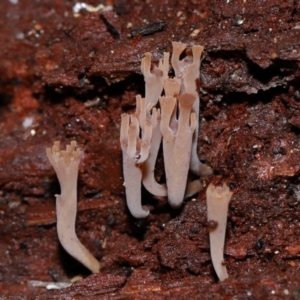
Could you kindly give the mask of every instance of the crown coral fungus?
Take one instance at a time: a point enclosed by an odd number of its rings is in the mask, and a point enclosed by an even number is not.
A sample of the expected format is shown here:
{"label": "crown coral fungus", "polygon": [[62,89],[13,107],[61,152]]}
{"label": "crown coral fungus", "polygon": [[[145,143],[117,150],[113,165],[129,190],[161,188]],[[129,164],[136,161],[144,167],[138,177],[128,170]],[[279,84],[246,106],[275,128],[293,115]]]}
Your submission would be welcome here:
{"label": "crown coral fungus", "polygon": [[92,272],[95,273],[99,272],[100,268],[100,264],[96,258],[85,248],[78,239],[75,230],[75,225],[77,209],[77,182],[79,166],[82,152],[77,146],[76,141],[72,141],[70,145],[67,145],[66,150],[60,150],[60,144],[57,140],[54,144],[52,148],[47,148],[46,150],[47,156],[57,175],[61,189],[61,194],[56,196],[57,231],[60,242],[65,250],[73,257],[79,261]]}
{"label": "crown coral fungus", "polygon": [[[197,88],[203,46],[193,46],[191,51],[186,51],[186,57],[180,61],[180,56],[186,48],[184,43],[173,42],[173,54],[171,59],[175,74],[174,78],[168,78],[169,64],[169,53],[165,53],[159,64],[151,69],[151,54],[146,52],[141,64],[141,69],[145,82],[145,99],[138,95],[136,99],[136,112],[132,115],[122,115],[121,130],[121,143],[123,155],[123,169],[128,207],[133,216],[141,218],[148,216],[148,210],[141,205],[141,182],[150,193],[157,196],[167,196],[171,207],[179,207],[185,198],[193,195],[203,189],[199,179],[189,182],[188,174],[190,170],[197,175],[207,175],[212,173],[212,169],[208,166],[201,163],[198,158],[197,150],[199,108],[199,96]],[[161,142],[163,140],[163,153],[167,187],[156,182],[154,172],[156,162]],[[145,140],[146,124],[150,124],[152,134]],[[146,141],[148,152],[142,154],[140,148]],[[135,141],[135,146],[129,146],[131,139]],[[135,130],[131,130],[129,126],[134,126]],[[157,106],[159,100],[161,111]]]}
{"label": "crown coral fungus", "polygon": [[222,184],[221,186],[214,186],[211,182],[206,190],[207,206],[207,215],[209,227],[210,249],[212,262],[215,270],[220,281],[225,280],[228,276],[226,267],[224,264],[224,258],[223,256],[225,239],[227,219],[228,206],[233,193],[230,190],[226,184]]}

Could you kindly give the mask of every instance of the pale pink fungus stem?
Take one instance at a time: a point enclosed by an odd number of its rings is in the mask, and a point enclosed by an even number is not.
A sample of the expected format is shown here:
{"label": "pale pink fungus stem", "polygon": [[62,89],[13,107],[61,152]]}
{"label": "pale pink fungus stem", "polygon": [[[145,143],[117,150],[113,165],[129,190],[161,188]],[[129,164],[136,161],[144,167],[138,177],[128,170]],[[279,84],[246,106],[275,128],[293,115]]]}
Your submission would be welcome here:
{"label": "pale pink fungus stem", "polygon": [[191,113],[192,108],[195,98],[193,95],[186,93],[178,97],[179,105],[179,117],[177,123],[177,129],[174,130],[170,125],[171,120],[177,105],[177,98],[169,96],[160,97],[161,113],[161,131],[163,135],[163,149],[168,190],[168,198],[169,202],[172,207],[178,207],[183,203],[186,188],[192,144],[192,138],[196,125],[196,118],[195,113]]}
{"label": "pale pink fungus stem", "polygon": [[151,71],[151,53],[145,53],[145,57],[142,59],[141,66],[141,70],[144,76],[145,84],[145,98],[141,98],[140,94],[136,98],[136,111],[142,130],[146,120],[150,121],[152,125],[152,136],[148,159],[142,164],[142,181],[145,188],[152,194],[158,196],[167,196],[167,190],[165,186],[157,183],[155,179],[155,168],[158,152],[161,144],[162,136],[160,129],[160,110],[153,108],[157,103],[160,96],[163,90],[163,85],[164,81],[167,77],[169,66],[169,53],[164,53],[164,59],[159,61],[159,67],[154,67]]}
{"label": "pale pink fungus stem", "polygon": [[159,67],[154,66],[153,70],[151,70],[151,53],[147,52],[141,62],[141,70],[144,77],[145,83],[145,95],[147,111],[147,116],[149,116],[150,110],[156,105],[161,94],[163,90],[163,82],[167,77],[169,66],[169,53],[164,53],[164,59],[159,61]]}
{"label": "pale pink fungus stem", "polygon": [[199,45],[194,45],[192,48],[192,52],[193,56],[187,55],[187,57],[180,61],[180,56],[186,48],[186,44],[179,42],[173,42],[173,52],[171,61],[174,69],[176,78],[181,80],[181,93],[189,93],[195,96],[195,101],[193,107],[193,111],[195,112],[197,121],[196,124],[196,128],[193,137],[192,151],[191,152],[190,169],[194,174],[201,175],[207,175],[212,174],[212,169],[208,166],[200,162],[197,153],[197,148],[199,128],[199,114],[200,102],[199,95],[197,87],[197,80],[199,80],[200,74],[201,57],[204,47]]}
{"label": "pale pink fungus stem", "polygon": [[214,186],[211,182],[206,190],[207,206],[207,212],[208,224],[214,224],[214,226],[209,228],[210,248],[212,262],[217,275],[220,281],[225,280],[228,276],[226,267],[224,263],[224,249],[226,229],[228,208],[230,200],[233,194],[225,183],[220,186]]}
{"label": "pale pink fungus stem", "polygon": [[79,261],[92,272],[95,273],[99,272],[100,268],[100,264],[96,258],[82,244],[78,239],[75,231],[75,227],[77,208],[77,186],[78,172],[80,161],[82,154],[81,150],[77,146],[76,141],[72,141],[70,145],[67,145],[66,150],[60,150],[60,142],[55,142],[52,148],[47,148],[46,150],[47,156],[57,175],[61,189],[61,194],[56,196],[57,231],[60,242],[65,250],[73,257]]}
{"label": "pale pink fungus stem", "polygon": [[121,125],[121,134],[120,139],[123,156],[123,170],[125,181],[124,186],[125,184],[126,197],[127,205],[132,215],[137,218],[144,218],[148,216],[150,210],[146,207],[141,205],[141,185],[142,175],[141,164],[148,158],[152,132],[152,126],[150,122],[146,121],[142,133],[142,138],[139,138],[139,134],[140,128],[138,119],[136,115],[122,114]]}

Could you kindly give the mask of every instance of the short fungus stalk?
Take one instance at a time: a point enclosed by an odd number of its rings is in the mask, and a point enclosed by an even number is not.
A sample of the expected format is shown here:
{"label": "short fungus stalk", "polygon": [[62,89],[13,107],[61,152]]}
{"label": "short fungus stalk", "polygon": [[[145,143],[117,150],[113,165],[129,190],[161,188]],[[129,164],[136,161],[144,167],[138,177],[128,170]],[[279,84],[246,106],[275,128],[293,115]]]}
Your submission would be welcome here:
{"label": "short fungus stalk", "polygon": [[61,189],[61,194],[56,196],[57,231],[59,240],[64,249],[73,257],[79,261],[93,273],[98,273],[100,269],[100,263],[78,239],[75,230],[75,226],[77,210],[77,183],[79,166],[82,153],[78,147],[76,141],[72,141],[70,145],[67,145],[66,150],[60,150],[60,142],[55,142],[52,148],[47,148],[46,150],[47,156],[57,175]]}
{"label": "short fungus stalk", "polygon": [[228,278],[227,270],[224,264],[224,249],[226,229],[228,208],[230,200],[233,194],[225,183],[220,186],[214,186],[211,182],[206,190],[207,208],[207,215],[209,227],[210,249],[212,262],[216,273],[220,281],[222,281]]}
{"label": "short fungus stalk", "polygon": [[146,102],[147,116],[149,116],[150,111],[158,102],[159,97],[160,97],[163,90],[163,83],[166,78],[168,78],[169,60],[169,53],[164,53],[164,59],[159,61],[159,67],[154,66],[153,70],[151,70],[151,53],[147,52],[141,62],[141,70],[144,77],[145,83],[145,96]]}
{"label": "short fungus stalk", "polygon": [[125,180],[125,188],[127,205],[132,215],[137,218],[146,218],[149,214],[149,209],[146,207],[141,205],[141,190],[142,170],[141,164],[148,158],[152,132],[152,126],[150,121],[145,121],[144,130],[142,130],[142,138],[139,137],[140,125],[136,114],[130,115],[126,114],[122,114],[120,139],[123,156],[123,172]]}

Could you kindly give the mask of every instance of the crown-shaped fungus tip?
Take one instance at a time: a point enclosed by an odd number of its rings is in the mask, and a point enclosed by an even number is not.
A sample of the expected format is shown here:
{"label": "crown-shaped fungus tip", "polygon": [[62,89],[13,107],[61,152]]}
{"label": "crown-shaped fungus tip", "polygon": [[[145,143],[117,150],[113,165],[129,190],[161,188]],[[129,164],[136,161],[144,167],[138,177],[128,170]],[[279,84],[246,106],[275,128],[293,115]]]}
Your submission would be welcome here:
{"label": "crown-shaped fungus tip", "polygon": [[61,142],[57,141],[53,144],[52,148],[46,148],[46,153],[49,160],[58,175],[59,180],[61,181],[63,176],[68,176],[62,174],[68,173],[72,173],[72,171],[77,169],[78,168],[81,157],[82,152],[81,152],[80,148],[77,147],[77,145],[76,141],[72,141],[71,144],[66,146],[66,150],[61,150],[60,147],[60,143]]}
{"label": "crown-shaped fungus tip", "polygon": [[181,83],[179,79],[175,78],[166,78],[168,79],[164,80],[164,85],[165,95],[167,96],[176,97],[179,95],[181,87]]}
{"label": "crown-shaped fungus tip", "polygon": [[192,48],[193,58],[200,58],[204,50],[204,47],[200,45],[194,45]]}
{"label": "crown-shaped fungus tip", "polygon": [[144,76],[147,77],[151,75],[151,55],[152,57],[151,53],[147,52],[146,52],[144,57],[142,58],[141,63],[141,71]]}
{"label": "crown-shaped fungus tip", "polygon": [[161,108],[162,122],[166,120],[167,121],[166,119],[169,119],[173,113],[175,109],[176,105],[177,102],[176,97],[170,96],[162,96],[164,97],[160,97],[159,100]]}
{"label": "crown-shaped fungus tip", "polygon": [[180,95],[178,99],[179,101],[180,106],[181,108],[185,108],[191,110],[196,99],[196,98],[193,94],[185,93],[181,95]]}
{"label": "crown-shaped fungus tip", "polygon": [[172,42],[173,52],[173,56],[174,54],[174,53],[179,56],[186,48],[186,44],[185,44],[181,42]]}

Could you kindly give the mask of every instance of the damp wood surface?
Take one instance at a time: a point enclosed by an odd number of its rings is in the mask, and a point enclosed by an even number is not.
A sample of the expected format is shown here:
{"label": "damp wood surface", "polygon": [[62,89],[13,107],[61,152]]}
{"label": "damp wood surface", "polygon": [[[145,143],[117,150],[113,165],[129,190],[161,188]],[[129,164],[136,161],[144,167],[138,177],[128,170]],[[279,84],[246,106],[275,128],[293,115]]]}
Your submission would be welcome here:
{"label": "damp wood surface", "polygon": [[[84,297],[91,299],[270,299],[299,299],[300,295],[300,74],[300,5],[298,1],[261,0],[249,1],[220,0],[208,1],[132,1],[115,0],[111,11],[90,12],[83,10],[74,16],[73,8],[77,1],[62,1],[2,0],[0,7],[0,296],[17,296],[21,299],[74,299]],[[205,47],[199,83],[200,105],[199,157],[214,169],[214,175],[202,179],[203,184],[226,182],[234,193],[229,206],[224,258],[230,278],[219,284],[210,261],[205,189],[192,200],[185,201],[181,209],[173,210],[164,198],[154,198],[144,191],[143,202],[152,211],[145,220],[137,220],[131,217],[125,203],[119,135],[121,114],[135,110],[135,94],[144,94],[144,83],[139,64],[145,52],[151,52],[155,63],[171,48],[171,41],[179,41],[191,46],[197,43]],[[84,152],[79,171],[76,232],[80,241],[101,261],[102,273],[92,275],[62,249],[57,238],[54,194],[59,193],[59,185],[44,149],[59,139],[64,146],[75,139]],[[29,281],[68,282],[76,276],[85,278],[70,287],[57,291],[48,291],[44,288],[30,286]],[[165,183],[162,158],[157,163],[157,181]],[[87,3],[96,7],[101,1],[92,0]]]}

